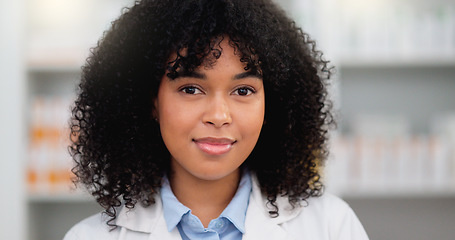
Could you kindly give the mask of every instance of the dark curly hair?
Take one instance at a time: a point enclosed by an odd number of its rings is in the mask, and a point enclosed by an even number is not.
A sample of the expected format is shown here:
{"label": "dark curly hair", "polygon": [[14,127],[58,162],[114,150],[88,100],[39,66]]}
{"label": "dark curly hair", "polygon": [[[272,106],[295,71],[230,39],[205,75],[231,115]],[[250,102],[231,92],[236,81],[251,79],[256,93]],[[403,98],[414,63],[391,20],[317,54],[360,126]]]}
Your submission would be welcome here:
{"label": "dark curly hair", "polygon": [[[192,71],[213,56],[220,37],[226,37],[249,69],[257,71],[262,75],[266,98],[265,121],[257,145],[242,166],[247,168],[257,176],[261,190],[275,210],[270,212],[271,216],[278,215],[277,196],[287,196],[293,206],[310,197],[322,195],[323,185],[320,179],[320,169],[327,155],[328,126],[332,125],[331,104],[327,96],[327,81],[330,77],[331,69],[320,51],[315,50],[315,43],[278,7],[269,0],[142,0],[123,12],[94,48],[84,67],[78,91],[78,97],[72,110],[70,152],[77,165],[72,169],[76,176],[75,182],[84,184],[113,221],[116,217],[116,208],[123,204],[128,208],[133,208],[138,202],[147,205],[154,204],[154,197],[161,186],[163,176],[170,169],[170,155],[163,142],[157,122],[153,120],[154,100],[157,96],[160,81],[168,69],[170,78],[179,69]],[[169,61],[169,57],[183,51],[187,53]]]}

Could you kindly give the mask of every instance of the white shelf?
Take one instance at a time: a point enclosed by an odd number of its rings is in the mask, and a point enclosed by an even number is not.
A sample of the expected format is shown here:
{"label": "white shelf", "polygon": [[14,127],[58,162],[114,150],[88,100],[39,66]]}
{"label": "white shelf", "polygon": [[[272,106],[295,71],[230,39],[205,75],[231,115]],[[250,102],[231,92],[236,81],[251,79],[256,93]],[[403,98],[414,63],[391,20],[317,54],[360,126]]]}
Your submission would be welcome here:
{"label": "white shelf", "polygon": [[51,64],[44,64],[42,65],[29,65],[27,69],[29,73],[76,73],[81,72],[81,69],[82,65],[70,64],[55,65]]}
{"label": "white shelf", "polygon": [[[33,55],[30,52],[28,57],[27,55],[26,62],[28,69],[80,69],[80,66],[84,64],[85,60],[88,56],[88,51],[89,47],[81,47],[80,46],[81,50],[77,50],[71,49],[67,50],[63,49],[52,49],[37,53]],[[48,52],[53,52],[53,54],[46,53]]]}
{"label": "white shelf", "polygon": [[445,190],[434,190],[430,189],[424,190],[400,189],[402,190],[394,189],[396,190],[382,189],[370,189],[368,190],[354,190],[348,191],[348,190],[340,192],[334,192],[339,196],[343,198],[355,198],[362,199],[377,198],[388,199],[421,198],[455,198],[455,189]]}
{"label": "white shelf", "polygon": [[85,203],[94,202],[95,201],[93,197],[87,193],[77,190],[75,191],[66,191],[50,193],[29,193],[27,198],[30,203],[81,203]]}
{"label": "white shelf", "polygon": [[455,53],[453,57],[436,57],[438,56],[430,57],[414,57],[378,58],[356,57],[348,57],[342,58],[338,61],[341,68],[418,68],[422,67],[439,68],[455,68]]}
{"label": "white shelf", "polygon": [[[455,187],[445,189],[412,189],[408,188],[396,189],[373,188],[367,189],[354,189],[334,190],[333,193],[343,198],[366,198],[388,199],[411,198],[455,198]],[[329,188],[329,193],[332,190]]]}

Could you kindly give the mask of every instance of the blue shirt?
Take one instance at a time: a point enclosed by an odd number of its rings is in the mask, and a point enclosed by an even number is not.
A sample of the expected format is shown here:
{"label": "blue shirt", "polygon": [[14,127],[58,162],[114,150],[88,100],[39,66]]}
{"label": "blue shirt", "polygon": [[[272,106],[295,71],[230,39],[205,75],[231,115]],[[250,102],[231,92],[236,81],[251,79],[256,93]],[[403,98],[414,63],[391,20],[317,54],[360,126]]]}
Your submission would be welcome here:
{"label": "blue shirt", "polygon": [[206,229],[197,216],[193,215],[190,209],[178,201],[172,191],[167,178],[164,179],[161,189],[161,197],[163,204],[164,217],[167,225],[168,231],[172,231],[176,227],[177,227],[183,240],[195,239],[222,240],[240,240],[245,230],[245,219],[250,195],[252,188],[251,178],[248,172],[246,170],[242,177],[235,195],[231,201],[218,218],[211,220],[211,221]]}

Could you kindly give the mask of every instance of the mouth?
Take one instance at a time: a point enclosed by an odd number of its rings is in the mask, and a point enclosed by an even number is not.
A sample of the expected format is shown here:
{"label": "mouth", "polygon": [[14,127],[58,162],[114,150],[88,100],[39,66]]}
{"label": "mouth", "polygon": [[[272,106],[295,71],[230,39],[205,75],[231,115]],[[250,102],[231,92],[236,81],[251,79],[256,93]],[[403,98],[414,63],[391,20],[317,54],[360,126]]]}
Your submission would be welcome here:
{"label": "mouth", "polygon": [[236,142],[237,141],[229,138],[216,138],[206,137],[208,138],[203,138],[193,139],[193,141],[199,149],[207,154],[212,155],[220,155],[224,154],[228,152],[232,149],[232,147]]}

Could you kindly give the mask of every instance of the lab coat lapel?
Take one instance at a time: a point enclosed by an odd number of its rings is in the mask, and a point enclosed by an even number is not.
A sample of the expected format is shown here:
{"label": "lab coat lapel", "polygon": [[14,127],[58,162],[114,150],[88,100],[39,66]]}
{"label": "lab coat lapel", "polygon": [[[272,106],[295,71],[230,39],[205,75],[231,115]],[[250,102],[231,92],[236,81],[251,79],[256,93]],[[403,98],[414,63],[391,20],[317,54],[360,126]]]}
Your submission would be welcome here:
{"label": "lab coat lapel", "polygon": [[242,239],[245,240],[270,239],[279,240],[285,240],[287,235],[286,231],[271,218],[265,215],[262,207],[254,202],[250,202],[245,221],[245,232]]}
{"label": "lab coat lapel", "polygon": [[181,240],[181,236],[179,232],[177,227],[175,228],[170,232],[167,230],[167,226],[163,215],[157,219],[157,222],[152,230],[151,229],[149,240],[153,240],[157,239],[162,240]]}
{"label": "lab coat lapel", "polygon": [[137,203],[134,209],[128,209],[123,207],[118,216],[116,220],[116,224],[121,227],[125,228],[131,231],[138,233],[138,232],[149,235],[146,239],[153,240],[157,239],[162,240],[181,240],[180,234],[177,228],[174,228],[170,233],[167,229],[167,226],[164,217],[162,203],[161,198],[156,198],[156,201],[154,205],[148,207],[144,207]]}
{"label": "lab coat lapel", "polygon": [[252,192],[250,196],[249,204],[245,221],[245,232],[242,239],[245,240],[270,239],[279,240],[291,240],[293,239],[282,226],[282,224],[296,217],[301,212],[301,208],[297,206],[294,208],[290,205],[287,198],[285,197],[278,196],[276,203],[279,208],[279,216],[275,218],[270,217],[269,211],[273,209],[267,207],[267,199],[262,195],[257,178],[254,174],[252,177]]}

